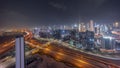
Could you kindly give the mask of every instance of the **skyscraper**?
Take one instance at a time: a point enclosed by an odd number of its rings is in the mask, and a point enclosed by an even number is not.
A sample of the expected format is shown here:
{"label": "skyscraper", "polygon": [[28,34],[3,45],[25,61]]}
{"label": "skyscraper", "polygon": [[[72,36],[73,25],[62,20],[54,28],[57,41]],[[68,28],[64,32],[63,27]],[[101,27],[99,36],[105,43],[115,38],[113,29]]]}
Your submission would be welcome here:
{"label": "skyscraper", "polygon": [[115,39],[109,36],[106,36],[102,38],[102,48],[105,49],[110,50],[114,49],[115,43]]}
{"label": "skyscraper", "polygon": [[85,27],[84,23],[80,23],[78,28],[79,32],[85,32],[86,30],[86,25]]}
{"label": "skyscraper", "polygon": [[119,24],[120,23],[117,22],[113,23],[113,26],[116,28],[120,27],[119,26]]}
{"label": "skyscraper", "polygon": [[93,20],[90,20],[90,31],[94,31],[94,24]]}
{"label": "skyscraper", "polygon": [[80,33],[81,31],[81,24],[80,23],[78,28]]}

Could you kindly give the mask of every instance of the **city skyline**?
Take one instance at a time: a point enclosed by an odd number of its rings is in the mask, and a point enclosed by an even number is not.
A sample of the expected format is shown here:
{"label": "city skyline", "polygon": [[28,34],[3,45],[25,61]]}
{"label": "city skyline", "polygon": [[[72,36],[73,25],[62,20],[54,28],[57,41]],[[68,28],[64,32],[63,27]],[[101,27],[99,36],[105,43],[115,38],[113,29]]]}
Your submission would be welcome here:
{"label": "city skyline", "polygon": [[120,68],[120,12],[120,6],[120,0],[0,0],[0,68]]}

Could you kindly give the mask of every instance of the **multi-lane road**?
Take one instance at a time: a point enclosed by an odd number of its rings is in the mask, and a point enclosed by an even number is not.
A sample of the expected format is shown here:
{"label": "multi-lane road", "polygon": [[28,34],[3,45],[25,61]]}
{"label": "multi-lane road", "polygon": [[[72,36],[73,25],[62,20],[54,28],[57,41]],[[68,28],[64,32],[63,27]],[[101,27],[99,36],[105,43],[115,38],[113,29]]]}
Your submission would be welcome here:
{"label": "multi-lane road", "polygon": [[36,42],[37,44],[35,45],[29,42],[29,44],[33,47],[40,48],[41,50],[40,51],[45,54],[51,56],[55,59],[59,61],[64,62],[68,64],[71,64],[77,67],[84,68],[89,68],[87,67],[92,68],[120,68],[119,64],[120,62],[120,61],[115,60],[115,61],[111,59],[108,59],[92,55],[83,53],[79,51],[74,50],[67,47],[63,46],[60,45],[55,42],[53,43],[52,41],[51,45],[49,42],[49,46],[47,43],[46,46],[48,47],[42,48],[41,49],[41,45],[38,45],[40,44]]}
{"label": "multi-lane road", "polygon": [[[7,57],[1,60],[0,61],[0,68],[8,68],[13,65],[15,64],[15,57],[7,56]],[[32,50],[25,52],[25,56],[27,57],[33,54],[31,53],[37,49],[32,49]]]}
{"label": "multi-lane road", "polygon": [[[11,41],[6,41],[8,40],[5,41],[6,43],[0,45],[0,55],[1,55],[6,52],[13,48],[15,44],[15,39],[11,38]],[[31,32],[26,31],[26,35],[24,35],[25,39],[26,40],[30,39],[32,35]]]}
{"label": "multi-lane road", "polygon": [[[36,48],[40,49],[38,51],[43,53],[52,57],[58,61],[64,62],[64,63],[68,64],[72,64],[74,66],[82,68],[120,68],[120,61],[116,60],[107,59],[102,57],[98,57],[98,56],[88,54],[75,50],[74,50],[71,48],[65,47],[67,46],[62,46],[62,44],[58,44],[57,42],[49,42],[45,41],[43,45],[43,42],[39,42],[38,40],[34,39],[29,39],[33,36],[32,35],[30,32],[26,32],[27,34],[25,36],[26,44],[28,44],[32,47],[30,48]],[[15,42],[14,40],[12,41],[11,42],[4,45],[3,47],[6,47],[3,49],[1,49],[0,53],[3,53],[10,49],[10,46],[14,46],[14,42]]]}

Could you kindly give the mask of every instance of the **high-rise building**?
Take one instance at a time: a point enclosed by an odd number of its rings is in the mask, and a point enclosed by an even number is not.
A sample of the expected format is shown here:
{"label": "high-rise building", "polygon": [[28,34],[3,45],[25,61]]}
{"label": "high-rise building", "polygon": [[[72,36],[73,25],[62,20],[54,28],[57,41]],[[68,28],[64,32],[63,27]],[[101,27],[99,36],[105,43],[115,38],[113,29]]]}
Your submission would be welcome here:
{"label": "high-rise building", "polygon": [[81,25],[80,23],[78,28],[79,32],[81,32]]}
{"label": "high-rise building", "polygon": [[86,26],[86,30],[88,30],[89,32],[90,28],[90,23],[87,23]]}
{"label": "high-rise building", "polygon": [[101,41],[102,41],[102,48],[108,50],[113,50],[115,45],[115,39],[109,36],[104,36]]}
{"label": "high-rise building", "polygon": [[84,23],[80,23],[78,28],[79,30],[79,32],[85,32],[86,30],[86,25],[85,27]]}
{"label": "high-rise building", "polygon": [[90,20],[90,31],[94,31],[94,24],[93,20]]}
{"label": "high-rise building", "polygon": [[116,52],[120,53],[120,40],[116,40],[115,48]]}
{"label": "high-rise building", "polygon": [[96,25],[94,29],[95,34],[100,34],[100,26],[98,25]]}
{"label": "high-rise building", "polygon": [[118,22],[114,22],[116,23],[113,23],[113,27],[118,28],[119,27],[119,23]]}

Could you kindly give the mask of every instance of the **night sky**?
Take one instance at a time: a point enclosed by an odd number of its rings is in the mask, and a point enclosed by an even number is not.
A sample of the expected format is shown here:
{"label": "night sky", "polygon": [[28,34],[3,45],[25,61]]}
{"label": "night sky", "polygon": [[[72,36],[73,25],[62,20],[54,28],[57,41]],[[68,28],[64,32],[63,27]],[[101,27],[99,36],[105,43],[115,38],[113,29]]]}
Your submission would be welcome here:
{"label": "night sky", "polygon": [[93,20],[97,23],[111,23],[116,21],[120,22],[120,0],[0,0],[0,27],[13,27],[18,26],[16,27],[31,26],[49,25],[68,25],[76,23],[80,22],[78,21],[85,22],[89,22],[89,20]]}

